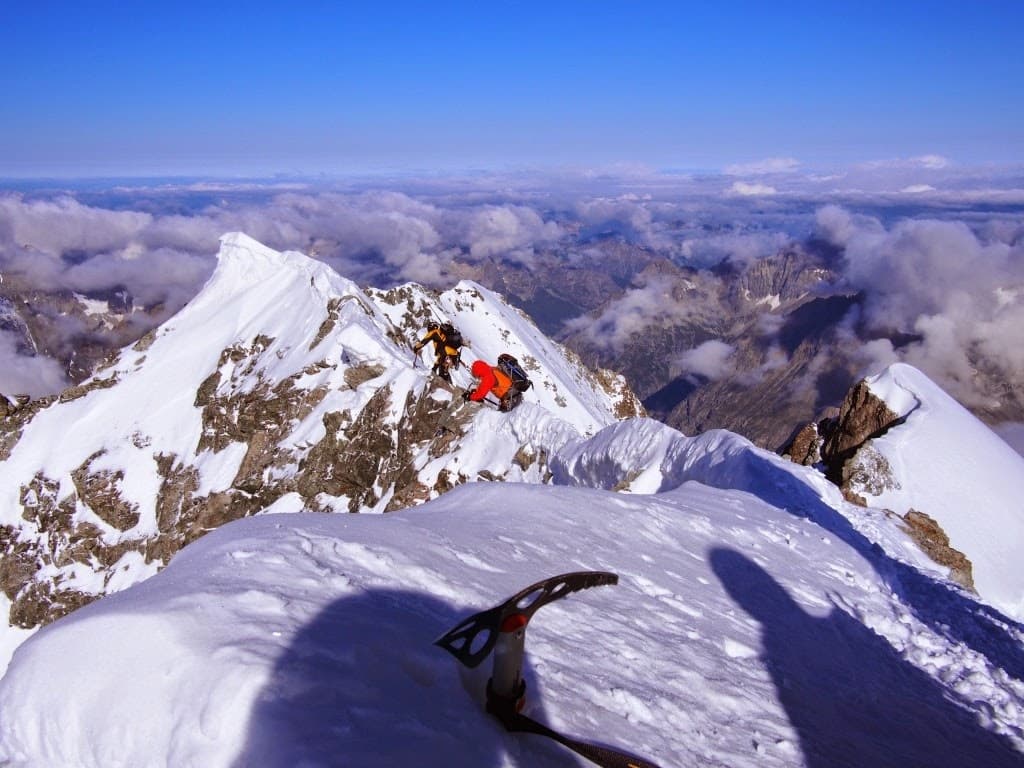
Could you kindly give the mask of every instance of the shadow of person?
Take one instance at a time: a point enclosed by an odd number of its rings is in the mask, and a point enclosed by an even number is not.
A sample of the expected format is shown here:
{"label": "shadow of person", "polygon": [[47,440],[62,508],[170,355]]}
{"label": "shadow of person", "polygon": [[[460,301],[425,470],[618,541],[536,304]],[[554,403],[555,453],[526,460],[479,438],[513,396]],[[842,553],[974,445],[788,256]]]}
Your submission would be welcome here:
{"label": "shadow of person", "polygon": [[[530,744],[505,732],[500,724],[484,712],[483,694],[490,668],[489,658],[477,669],[465,673],[447,653],[431,643],[469,613],[423,593],[397,590],[370,590],[332,602],[296,635],[278,659],[249,716],[247,742],[232,768],[279,768],[349,766],[364,768],[402,766],[471,766],[482,768],[507,764],[550,766],[574,765],[563,749],[532,737]],[[531,668],[523,666],[531,695],[531,711],[543,711]]]}
{"label": "shadow of person", "polygon": [[806,613],[768,573],[743,555],[727,549],[713,550],[710,565],[732,598],[762,626],[763,660],[776,685],[778,697],[799,736],[807,767],[820,768],[842,766],[960,768],[971,766],[994,768],[1024,765],[1024,755],[1006,738],[981,728],[971,712],[948,698],[944,689],[926,674],[900,658],[885,640],[838,608],[822,619]]}
{"label": "shadow of person", "polygon": [[[1024,646],[1019,639],[1024,633],[1024,625],[1002,614],[998,609],[977,600],[966,593],[892,557],[853,526],[850,520],[824,502],[817,491],[800,478],[776,465],[752,450],[745,450],[731,457],[727,470],[733,475],[741,474],[751,493],[767,503],[813,521],[858,552],[916,617],[953,642],[963,643],[987,658],[990,663],[1024,683]],[[710,484],[715,484],[713,471],[704,469]],[[710,456],[703,461],[711,463],[715,457]]]}

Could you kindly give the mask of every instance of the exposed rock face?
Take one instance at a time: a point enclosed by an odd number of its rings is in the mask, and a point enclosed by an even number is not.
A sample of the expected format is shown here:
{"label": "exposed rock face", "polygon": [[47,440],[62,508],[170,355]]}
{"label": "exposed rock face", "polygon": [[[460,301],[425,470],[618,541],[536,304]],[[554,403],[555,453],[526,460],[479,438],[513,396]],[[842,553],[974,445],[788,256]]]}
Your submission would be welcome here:
{"label": "exposed rock face", "polygon": [[26,397],[20,396],[9,397],[3,396],[0,400],[0,407],[4,411],[0,417],[0,461],[5,461],[9,456],[11,450],[20,438],[23,428],[33,417],[37,413],[55,400],[56,396],[30,400]]}
{"label": "exposed rock face", "polygon": [[72,471],[71,476],[79,499],[91,509],[106,523],[118,531],[128,531],[139,523],[139,515],[137,505],[125,501],[122,497],[120,487],[124,478],[124,471],[117,470],[93,469],[92,464],[103,456],[101,451],[89,457],[78,469]]}
{"label": "exposed rock face", "polygon": [[[804,426],[795,436],[784,452],[795,462],[809,466],[823,464],[828,478],[837,484],[848,502],[867,507],[865,496],[879,496],[888,490],[898,490],[901,486],[888,461],[872,444],[872,440],[905,421],[873,393],[865,380],[860,380],[848,393],[837,416]],[[925,553],[936,562],[950,569],[950,577],[966,588],[973,590],[972,565],[963,553],[951,547],[948,537],[935,520],[919,510],[910,510],[903,519],[906,530]]]}
{"label": "exposed rock face", "polygon": [[872,488],[899,487],[885,459],[870,447],[870,439],[881,435],[904,420],[871,392],[866,380],[861,380],[854,385],[845,398],[837,416],[823,418],[820,422],[804,425],[781,452],[795,462],[808,466],[822,464],[827,477],[840,487],[849,500],[864,505],[858,489],[876,493]]}
{"label": "exposed rock face", "polygon": [[857,449],[842,465],[840,488],[847,500],[860,506],[868,506],[862,493],[877,496],[887,490],[896,490],[902,486],[894,476],[888,460],[867,441]]}
{"label": "exposed rock face", "polygon": [[841,470],[841,464],[869,439],[881,435],[901,420],[899,416],[891,411],[886,404],[872,393],[866,381],[861,379],[852,389],[842,404],[837,422],[826,437],[823,449],[823,455],[830,467],[835,467]]}
{"label": "exposed rock face", "polygon": [[796,250],[787,250],[772,256],[757,260],[741,273],[735,283],[733,297],[738,306],[748,303],[777,306],[798,301],[821,282],[823,271],[821,266]]}
{"label": "exposed rock face", "polygon": [[907,531],[923,550],[936,562],[950,569],[950,578],[957,583],[969,590],[974,591],[973,566],[969,559],[961,552],[951,547],[948,536],[934,519],[922,512],[912,509],[903,518]]}
{"label": "exposed rock face", "polygon": [[806,466],[812,466],[822,462],[821,451],[824,441],[819,432],[818,423],[809,423],[799,430],[785,452],[793,462]]}
{"label": "exposed rock face", "polygon": [[62,496],[59,483],[39,473],[21,489],[20,496],[26,526],[20,529],[10,526],[0,526],[0,545],[3,549],[3,556],[0,560],[0,586],[11,601],[10,621],[12,625],[28,628],[51,621],[92,600],[95,596],[63,585],[64,577],[52,574],[47,578],[39,578],[39,570],[47,566],[58,569],[76,562],[91,567],[96,563],[110,567],[130,548],[119,544],[109,545],[102,540],[102,531],[90,522],[74,522],[76,510],[76,494]]}

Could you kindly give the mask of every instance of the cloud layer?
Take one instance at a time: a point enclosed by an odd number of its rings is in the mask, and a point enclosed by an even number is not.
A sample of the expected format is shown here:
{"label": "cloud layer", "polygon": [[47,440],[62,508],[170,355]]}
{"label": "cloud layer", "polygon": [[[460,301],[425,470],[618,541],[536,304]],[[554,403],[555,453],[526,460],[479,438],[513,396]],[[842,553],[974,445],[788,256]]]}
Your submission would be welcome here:
{"label": "cloud layer", "polygon": [[[536,269],[541,253],[585,266],[596,242],[620,241],[680,266],[702,269],[729,262],[740,269],[810,237],[823,240],[840,252],[844,285],[864,295],[861,315],[850,319],[849,333],[868,369],[900,358],[919,366],[966,403],[979,404],[992,396],[974,386],[978,366],[995,371],[1018,387],[1024,379],[1024,171],[1009,169],[999,175],[977,173],[938,156],[872,162],[828,174],[804,172],[798,159],[782,157],[734,166],[721,176],[666,175],[640,169],[619,176],[587,171],[559,176],[406,180],[343,185],[227,183],[65,192],[0,192],[0,272],[28,289],[92,292],[123,285],[141,305],[158,309],[141,324],[160,322],[192,297],[212,271],[219,236],[239,229],[277,249],[297,249],[323,260],[352,280],[381,287],[410,280],[441,288],[452,284],[462,272],[454,266],[496,260]],[[686,296],[678,275],[640,274],[594,317],[571,321],[567,329],[614,352],[651,327],[687,324],[700,310],[701,296]],[[684,370],[709,378],[728,375],[730,356],[724,341],[689,351],[678,359]],[[41,358],[33,380],[52,387],[58,379]],[[705,271],[700,289],[712,291],[717,278]],[[867,342],[853,338],[854,327],[872,336]]]}
{"label": "cloud layer", "polygon": [[[899,358],[922,369],[963,401],[976,406],[992,405],[991,395],[978,390],[975,384],[979,368],[992,367],[1014,387],[1024,382],[1024,225],[971,228],[965,222],[907,218],[889,227],[870,217],[856,217],[837,207],[826,207],[818,212],[819,233],[844,250],[844,277],[851,287],[864,293],[862,321],[868,331],[881,337],[864,350],[881,362]],[[888,337],[913,339],[896,350]]]}

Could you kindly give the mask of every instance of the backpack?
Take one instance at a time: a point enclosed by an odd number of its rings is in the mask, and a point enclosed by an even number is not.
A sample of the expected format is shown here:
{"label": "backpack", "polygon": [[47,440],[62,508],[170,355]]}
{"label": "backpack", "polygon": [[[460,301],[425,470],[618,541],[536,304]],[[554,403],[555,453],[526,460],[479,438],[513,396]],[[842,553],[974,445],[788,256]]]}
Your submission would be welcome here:
{"label": "backpack", "polygon": [[516,358],[506,353],[502,353],[497,360],[497,367],[507,375],[512,382],[512,387],[520,393],[527,391],[533,385]]}
{"label": "backpack", "polygon": [[450,323],[444,323],[440,325],[440,330],[445,339],[445,344],[455,349],[461,348],[464,344],[464,340],[460,332]]}

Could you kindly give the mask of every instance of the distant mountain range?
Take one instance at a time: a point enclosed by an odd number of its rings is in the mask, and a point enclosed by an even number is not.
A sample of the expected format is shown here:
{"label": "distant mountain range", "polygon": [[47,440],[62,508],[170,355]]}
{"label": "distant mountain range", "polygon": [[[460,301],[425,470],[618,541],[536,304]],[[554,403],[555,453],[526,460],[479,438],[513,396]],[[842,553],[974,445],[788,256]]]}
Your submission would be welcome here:
{"label": "distant mountain range", "polygon": [[[650,415],[690,435],[718,427],[734,431],[771,450],[783,451],[802,424],[834,414],[848,389],[863,375],[875,372],[864,345],[881,337],[898,349],[920,338],[896,332],[867,331],[860,320],[865,297],[842,282],[842,251],[822,240],[795,243],[773,256],[744,263],[725,261],[713,268],[682,267],[652,249],[614,234],[580,236],[571,249],[538,250],[528,265],[495,257],[452,263],[451,273],[489,289],[526,312],[543,332],[575,352],[588,366],[621,372]],[[72,383],[79,383],[116,352],[168,317],[166,306],[141,306],[122,285],[95,293],[47,292],[21,285],[15,275],[0,284],[0,326],[16,334],[21,352],[59,359]],[[990,425],[1024,420],[1024,395],[979,353],[974,361],[971,386],[985,394],[970,405],[974,414]]]}

